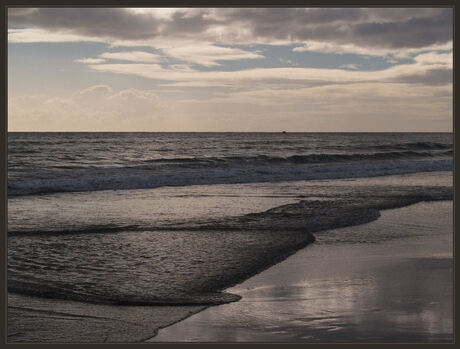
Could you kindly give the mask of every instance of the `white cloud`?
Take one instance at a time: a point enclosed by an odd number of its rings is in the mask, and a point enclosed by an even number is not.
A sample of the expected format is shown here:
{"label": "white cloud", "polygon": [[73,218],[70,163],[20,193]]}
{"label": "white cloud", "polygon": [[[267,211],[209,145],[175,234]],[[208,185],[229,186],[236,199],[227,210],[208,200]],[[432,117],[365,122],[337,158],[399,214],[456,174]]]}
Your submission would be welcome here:
{"label": "white cloud", "polygon": [[288,65],[295,66],[299,64],[296,64],[291,60],[280,58],[279,61]]}
{"label": "white cloud", "polygon": [[[167,47],[162,50],[167,56],[186,62],[209,67],[220,65],[219,61],[225,61],[249,59],[259,59],[265,57],[256,52],[247,51],[235,48],[215,46],[215,45],[204,44],[202,45],[182,45],[175,47]],[[99,55],[98,58],[87,58],[75,60],[78,62],[91,64],[101,63],[104,59],[132,61],[138,63],[157,63],[161,61],[164,56],[142,51],[123,51],[119,52],[106,52]],[[157,64],[152,65],[138,65],[138,67],[146,67],[148,72],[165,72],[170,71],[175,72],[192,73],[195,71],[187,65],[183,64],[172,64],[170,70],[166,70]],[[102,70],[109,69],[117,66],[122,69],[126,68],[135,68],[135,65],[126,66],[123,68],[123,64],[107,64]]]}
{"label": "white cloud", "polygon": [[99,58],[84,58],[80,59],[76,59],[75,62],[79,63],[88,64],[96,64],[100,63],[105,62],[105,59]]}
{"label": "white cloud", "polygon": [[97,84],[99,85],[94,85],[84,89],[78,91],[74,93],[75,98],[80,98],[90,96],[99,98],[104,97],[112,93],[113,89],[109,86],[104,84]]}
{"label": "white cloud", "polygon": [[151,53],[142,51],[123,51],[119,52],[106,52],[99,55],[99,57],[107,59],[118,60],[123,60],[137,62],[148,62],[146,63],[158,62],[161,60],[161,56],[156,54]]}
{"label": "white cloud", "polygon": [[388,63],[393,64],[397,64],[398,62],[399,61],[393,58],[387,58],[384,60]]}
{"label": "white cloud", "polygon": [[341,44],[333,42],[327,42],[309,41],[300,46],[296,47],[292,50],[295,52],[316,52],[336,54],[353,54],[373,56],[389,56],[401,58],[405,58],[410,57],[410,55],[418,54],[425,51],[450,50],[453,48],[453,42],[451,41],[441,44],[437,44],[419,48],[404,48],[400,49],[388,48],[364,47],[353,44]]}
{"label": "white cloud", "polygon": [[420,64],[426,66],[430,66],[435,65],[437,66],[442,65],[448,67],[452,67],[453,61],[453,57],[452,53],[443,53],[429,52],[427,53],[421,54],[415,57],[414,58],[415,61]]}
{"label": "white cloud", "polygon": [[163,52],[172,57],[185,61],[205,66],[217,66],[219,61],[229,60],[258,59],[264,58],[264,56],[254,51],[246,51],[236,48],[216,46],[214,45],[203,44],[199,45],[177,46],[163,49]]}
{"label": "white cloud", "polygon": [[70,33],[56,31],[54,32],[42,29],[36,28],[26,28],[22,29],[8,29],[8,43],[34,43],[49,42],[53,43],[64,42],[106,42],[103,38],[96,37],[92,37]]}
{"label": "white cloud", "polygon": [[344,64],[338,67],[341,68],[348,69],[357,70],[358,68],[359,67],[355,64]]}
{"label": "white cloud", "polygon": [[69,95],[60,95],[56,94],[50,95],[30,95],[10,96],[8,102],[9,130],[22,129],[35,131],[56,130],[105,130],[109,129],[118,130],[141,130],[144,125],[151,127],[170,109],[171,103],[164,102],[155,91],[132,89],[126,89],[115,92],[111,86],[101,84],[89,87]]}

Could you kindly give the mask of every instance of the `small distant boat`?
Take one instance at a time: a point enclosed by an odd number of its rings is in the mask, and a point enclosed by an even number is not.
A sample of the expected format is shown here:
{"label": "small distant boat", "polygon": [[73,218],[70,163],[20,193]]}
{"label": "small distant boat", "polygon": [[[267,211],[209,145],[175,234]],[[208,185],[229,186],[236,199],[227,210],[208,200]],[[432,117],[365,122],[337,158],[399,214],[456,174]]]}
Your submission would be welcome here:
{"label": "small distant boat", "polygon": [[282,131],[283,134],[286,134],[286,131]]}

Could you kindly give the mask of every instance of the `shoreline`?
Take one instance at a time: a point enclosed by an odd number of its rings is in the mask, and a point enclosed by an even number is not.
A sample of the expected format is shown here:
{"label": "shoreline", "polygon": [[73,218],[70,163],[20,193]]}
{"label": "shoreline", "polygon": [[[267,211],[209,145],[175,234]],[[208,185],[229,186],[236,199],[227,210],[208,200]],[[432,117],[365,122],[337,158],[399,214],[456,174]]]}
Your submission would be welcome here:
{"label": "shoreline", "polygon": [[[161,330],[146,342],[352,342],[356,341],[381,342],[451,342],[453,338],[452,319],[453,290],[452,257],[452,221],[448,222],[439,228],[451,230],[443,235],[431,231],[442,219],[431,225],[425,217],[431,209],[448,215],[453,201],[433,201],[419,203],[395,209],[384,210],[380,219],[358,226],[335,229],[317,234],[317,243],[300,250],[285,260],[228,290],[242,295],[240,302],[210,307],[176,324]],[[343,233],[359,230],[382,231],[392,226],[391,220],[407,214],[416,220],[407,217],[408,236],[372,243],[362,243],[356,236],[356,241],[334,242],[336,238],[343,239]],[[332,293],[341,300],[336,304],[331,304],[323,294]],[[386,299],[383,303],[373,300],[380,298]],[[424,232],[419,237],[417,230]],[[302,268],[308,264],[307,272]]]}
{"label": "shoreline", "polygon": [[[213,305],[197,305],[175,306],[166,305],[153,307],[141,306],[117,306],[83,303],[79,302],[48,299],[17,295],[10,293],[9,298],[16,305],[9,306],[9,313],[14,317],[22,307],[23,313],[28,311],[34,314],[22,315],[35,317],[37,313],[42,313],[42,321],[48,321],[48,329],[41,329],[49,336],[54,337],[60,333],[50,333],[57,330],[56,326],[65,326],[53,317],[52,312],[84,319],[95,318],[94,322],[103,330],[97,330],[94,336],[85,334],[84,338],[78,338],[78,334],[74,341],[87,341],[97,343],[100,338],[99,331],[113,333],[106,338],[109,341],[144,341],[148,338],[152,339],[152,332],[155,332],[153,339],[157,338],[156,334],[161,329],[169,328],[173,325],[183,323],[193,315],[218,307]],[[257,277],[273,267],[280,265],[300,251],[304,251],[309,243],[305,241],[294,249],[276,258],[276,262],[267,265],[262,269],[258,268],[255,273],[248,273],[249,278],[245,278],[244,284],[250,280]],[[126,333],[117,333],[118,327],[109,325],[111,321],[127,321],[132,328]],[[367,223],[351,226],[357,227],[378,222],[379,219]],[[35,308],[27,309],[22,305],[32,303]],[[57,338],[49,338],[49,341],[61,341]],[[166,314],[170,317],[167,321],[163,321]],[[333,231],[348,228],[338,228],[330,230]],[[44,334],[36,333],[40,339]],[[13,336],[17,338],[18,334],[16,330]],[[49,312],[48,316],[43,315],[45,311]],[[240,302],[224,304],[226,305],[236,304]],[[26,338],[30,334],[22,333]],[[320,236],[323,232],[315,232]],[[236,289],[238,289],[240,280],[237,284]],[[151,324],[146,327],[145,322]],[[103,317],[97,316],[104,313]],[[399,210],[399,208],[389,210]],[[104,321],[99,320],[104,317]],[[32,335],[32,340],[36,336]],[[415,205],[404,206],[410,207]]]}

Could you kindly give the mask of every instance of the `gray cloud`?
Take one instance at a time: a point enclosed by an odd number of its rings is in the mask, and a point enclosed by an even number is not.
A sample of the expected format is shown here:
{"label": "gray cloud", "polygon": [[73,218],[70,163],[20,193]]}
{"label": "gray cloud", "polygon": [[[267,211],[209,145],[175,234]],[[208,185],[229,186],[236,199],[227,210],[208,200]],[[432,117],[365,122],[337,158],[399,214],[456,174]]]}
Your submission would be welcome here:
{"label": "gray cloud", "polygon": [[271,37],[275,39],[305,41],[311,40],[318,41],[324,40],[342,44],[353,44],[357,46],[393,48],[418,48],[446,42],[452,39],[452,13],[451,9],[410,9],[354,9],[312,9],[308,10],[278,9],[254,9],[250,10],[241,9],[231,14],[234,21],[243,20],[250,27],[255,35],[259,37]]}
{"label": "gray cloud", "polygon": [[282,25],[278,28],[286,30],[308,25],[315,24],[323,24],[339,22],[354,21],[362,19],[366,16],[365,10],[356,8],[350,9],[343,8],[339,9],[330,8],[306,9],[280,8],[259,8],[247,9],[241,8],[239,9],[231,9],[226,11],[227,19],[237,21],[244,21],[256,28],[262,26],[272,27]]}
{"label": "gray cloud", "polygon": [[41,8],[36,11],[30,12],[20,15],[15,11],[12,13],[8,10],[9,18],[9,24],[31,26],[49,30],[68,31],[73,33],[87,36],[106,37],[117,39],[129,39],[134,40],[151,38],[158,34],[158,21],[150,15],[142,14],[134,14],[124,9],[112,8]]}
{"label": "gray cloud", "polygon": [[[219,26],[221,37],[232,37],[232,33],[240,28],[244,28],[244,36],[239,38],[246,43],[267,42],[271,40],[286,40],[295,42],[316,41],[325,41],[340,44],[351,44],[362,47],[395,49],[412,48],[421,48],[436,44],[442,44],[452,40],[452,9],[446,8],[395,9],[345,8],[338,9],[326,8],[305,9],[279,8],[197,9],[188,12],[186,9],[173,13],[169,19],[159,19],[148,13],[135,13],[125,9],[109,8],[94,8],[90,9],[78,8],[42,8],[35,11],[9,9],[9,23],[13,25],[33,26],[49,30],[63,31],[86,36],[104,37],[123,40],[135,40],[150,39],[159,36],[166,38],[190,38],[216,40],[208,30]],[[227,42],[232,45],[239,42]]]}
{"label": "gray cloud", "polygon": [[447,41],[452,38],[453,33],[452,29],[452,13],[449,11],[443,11],[437,15],[420,18],[412,18],[408,20],[399,22],[375,23],[365,23],[356,25],[352,30],[354,38],[359,42],[367,46],[383,46],[389,48],[402,48],[406,47],[413,48],[419,48],[438,43],[442,43]]}
{"label": "gray cloud", "polygon": [[188,16],[186,12],[177,12],[173,14],[171,20],[166,23],[163,29],[163,33],[171,34],[180,33],[184,34],[193,35],[200,33],[204,31],[210,26],[215,24],[219,24],[219,21],[205,17],[207,12],[201,11],[199,12],[195,12],[192,16]]}

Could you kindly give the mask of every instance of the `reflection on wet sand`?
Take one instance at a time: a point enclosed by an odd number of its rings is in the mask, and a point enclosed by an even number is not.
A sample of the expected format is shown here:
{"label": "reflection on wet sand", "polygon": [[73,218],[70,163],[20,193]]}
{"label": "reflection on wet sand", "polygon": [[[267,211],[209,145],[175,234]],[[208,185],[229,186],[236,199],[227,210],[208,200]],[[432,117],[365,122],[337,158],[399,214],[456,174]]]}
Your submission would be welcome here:
{"label": "reflection on wet sand", "polygon": [[[434,235],[432,229],[416,229],[418,233],[412,236],[375,243],[321,243],[321,237],[317,238],[319,243],[308,247],[268,270],[229,290],[244,297],[238,302],[210,308],[182,322],[162,330],[152,341],[291,342],[303,341],[332,342],[358,341],[369,342],[444,342],[453,340],[453,272],[452,249],[452,221],[445,216],[451,214],[452,202],[437,203],[423,203],[397,210],[386,211],[378,221],[352,228],[345,228],[341,233],[346,234],[349,229],[358,237],[361,230],[377,234],[394,226],[394,218],[406,215],[408,223],[417,217],[418,225],[436,229]],[[405,225],[405,237],[413,229]],[[438,220],[432,220],[432,216],[439,216]],[[438,214],[429,214],[434,209]],[[401,227],[401,218],[398,223]]]}
{"label": "reflection on wet sand", "polygon": [[[248,291],[239,303],[219,306],[213,309],[221,308],[215,314],[212,308],[197,315],[198,327],[214,324],[211,331],[204,329],[190,328],[190,333],[196,340],[200,340],[202,335],[206,335],[206,340],[215,341],[312,341],[415,341],[444,341],[452,339],[452,260],[445,258],[439,259],[413,259],[388,268],[383,268],[372,276],[366,275],[349,280],[314,280],[305,284],[286,287],[265,287]],[[437,276],[433,280],[433,275],[438,272]]]}

